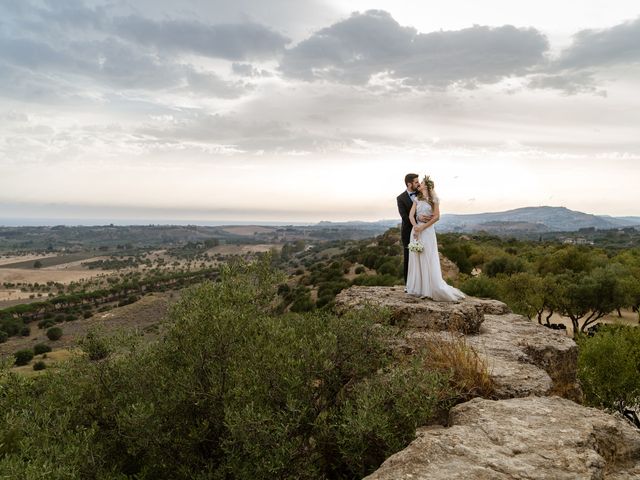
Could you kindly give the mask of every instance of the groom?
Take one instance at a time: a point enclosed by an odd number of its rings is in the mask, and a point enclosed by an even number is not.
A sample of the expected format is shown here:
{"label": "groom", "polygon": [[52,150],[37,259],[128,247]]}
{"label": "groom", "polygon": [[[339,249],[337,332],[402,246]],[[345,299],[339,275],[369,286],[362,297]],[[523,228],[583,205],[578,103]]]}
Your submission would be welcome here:
{"label": "groom", "polygon": [[[407,281],[409,258],[409,253],[408,246],[410,242],[410,237],[413,226],[409,218],[410,211],[414,200],[418,192],[418,188],[420,184],[418,175],[412,173],[405,175],[405,182],[406,190],[397,197],[398,210],[402,219],[401,234],[401,238],[403,246],[404,258],[404,274],[405,286]],[[423,215],[417,218],[421,221],[427,222],[430,217]]]}

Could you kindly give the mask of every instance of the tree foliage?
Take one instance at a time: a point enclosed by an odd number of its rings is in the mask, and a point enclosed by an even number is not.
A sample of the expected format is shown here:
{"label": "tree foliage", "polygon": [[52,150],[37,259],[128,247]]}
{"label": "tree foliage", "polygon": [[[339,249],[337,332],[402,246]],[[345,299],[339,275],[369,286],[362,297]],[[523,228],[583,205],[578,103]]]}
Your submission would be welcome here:
{"label": "tree foliage", "polygon": [[416,426],[427,424],[437,411],[448,408],[457,397],[446,372],[427,369],[420,353],[412,359],[398,360],[390,346],[399,332],[387,324],[388,315],[384,311],[364,310],[339,318],[327,311],[279,314],[277,291],[282,278],[271,269],[269,257],[251,264],[235,263],[222,268],[219,282],[208,281],[187,290],[173,307],[157,341],[143,345],[135,334],[114,339],[93,334],[80,344],[85,351],[58,369],[46,369],[38,378],[24,378],[6,371],[0,375],[0,477],[34,479],[47,472],[47,478],[120,479],[182,479],[361,478],[413,438]]}

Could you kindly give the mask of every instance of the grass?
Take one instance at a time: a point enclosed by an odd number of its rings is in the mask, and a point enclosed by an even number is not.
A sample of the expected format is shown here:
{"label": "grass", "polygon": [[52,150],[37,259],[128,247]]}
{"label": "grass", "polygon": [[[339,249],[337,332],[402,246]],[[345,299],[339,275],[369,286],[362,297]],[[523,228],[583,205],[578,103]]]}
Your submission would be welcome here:
{"label": "grass", "polygon": [[[35,356],[27,365],[21,366],[14,366],[10,371],[22,374],[26,376],[35,376],[41,374],[50,368],[55,368],[57,364],[69,359],[78,351],[75,349],[60,349]],[[40,360],[44,361],[47,367],[46,369],[37,371],[33,370],[33,364]]]}
{"label": "grass", "polygon": [[432,335],[425,342],[425,368],[445,371],[451,374],[450,382],[456,391],[460,392],[462,402],[475,397],[495,398],[495,388],[485,361],[472,346],[467,343],[465,336],[457,332],[446,332]]}

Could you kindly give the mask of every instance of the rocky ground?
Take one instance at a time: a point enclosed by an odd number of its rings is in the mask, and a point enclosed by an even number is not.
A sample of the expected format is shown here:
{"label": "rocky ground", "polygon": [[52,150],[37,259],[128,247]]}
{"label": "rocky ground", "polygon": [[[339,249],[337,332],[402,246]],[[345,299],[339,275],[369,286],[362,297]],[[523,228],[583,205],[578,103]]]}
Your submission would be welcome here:
{"label": "rocky ground", "polygon": [[640,432],[624,420],[602,411],[580,405],[581,394],[576,377],[577,349],[575,342],[563,333],[545,328],[511,312],[501,302],[468,298],[459,303],[432,302],[407,296],[401,287],[352,287],[340,293],[336,299],[337,308],[342,311],[371,304],[387,307],[400,325],[407,329],[407,348],[415,348],[435,337],[443,339],[464,335],[466,343],[474,348],[485,361],[496,388],[497,400],[478,398],[452,408],[447,426],[428,426],[417,430],[416,439],[405,449],[389,458],[368,480],[410,479],[414,480],[441,479],[596,479],[608,480],[640,479]]}

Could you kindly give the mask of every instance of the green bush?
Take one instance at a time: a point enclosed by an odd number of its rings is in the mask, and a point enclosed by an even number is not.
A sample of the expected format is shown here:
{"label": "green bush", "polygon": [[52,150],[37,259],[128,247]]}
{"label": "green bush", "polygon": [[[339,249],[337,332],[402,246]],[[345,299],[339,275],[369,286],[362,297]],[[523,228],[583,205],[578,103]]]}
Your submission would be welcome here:
{"label": "green bush", "polygon": [[28,364],[32,360],[34,356],[33,350],[29,349],[23,349],[15,352],[14,355],[15,361],[15,365],[20,366]]}
{"label": "green bush", "polygon": [[94,330],[91,330],[79,341],[79,345],[86,354],[90,360],[95,361],[105,359],[112,353],[112,349],[107,339],[99,335],[98,331]]}
{"label": "green bush", "polygon": [[403,267],[402,260],[399,256],[398,258],[387,260],[377,269],[377,273],[383,275],[391,275],[395,277],[399,277],[403,275]]}
{"label": "green bush", "polygon": [[26,326],[23,326],[20,331],[20,335],[26,337],[30,335],[31,333],[30,327]]}
{"label": "green bush", "polygon": [[46,364],[44,361],[40,360],[33,363],[33,370],[36,371],[43,370],[46,368]]}
{"label": "green bush", "polygon": [[56,323],[53,319],[49,318],[50,319],[45,319],[38,322],[38,326],[41,330],[42,329],[48,328],[52,326]]}
{"label": "green bush", "polygon": [[[337,317],[328,312],[276,315],[272,309],[277,305],[276,290],[282,279],[270,269],[268,256],[251,265],[232,263],[221,268],[219,283],[207,281],[185,290],[179,302],[173,305],[157,342],[142,344],[138,335],[100,340],[108,351],[118,352],[94,363],[87,355],[77,355],[57,369],[56,374],[30,378],[0,374],[0,407],[0,411],[12,413],[0,416],[0,472],[8,478],[37,478],[45,469],[49,478],[126,479],[181,479],[245,478],[266,479],[359,478],[371,472],[390,454],[406,445],[414,436],[416,426],[428,423],[438,409],[448,408],[459,392],[452,390],[445,375],[424,369],[425,362],[418,354],[413,361],[399,361],[390,347],[400,334],[387,323],[388,315],[385,311],[365,310]],[[81,348],[91,351],[92,346],[86,341]]]}
{"label": "green bush", "polygon": [[49,352],[53,349],[48,345],[43,343],[39,343],[35,345],[34,345],[33,349],[35,355],[38,355]]}
{"label": "green bush", "polygon": [[612,410],[622,411],[626,408],[632,408],[640,404],[640,371],[638,367],[640,363],[640,328],[628,326],[604,326],[594,337],[580,336],[579,341],[578,376],[587,401],[591,405]]}
{"label": "green bush", "polygon": [[49,328],[46,332],[46,334],[49,339],[53,341],[57,340],[61,338],[63,333],[62,329],[59,327],[51,327],[53,328]]}
{"label": "green bush", "polygon": [[498,281],[483,275],[476,277],[472,277],[463,282],[460,287],[461,290],[468,295],[478,297],[485,298],[500,299],[499,286]]}
{"label": "green bush", "polygon": [[490,277],[494,277],[500,274],[512,275],[516,273],[525,271],[525,266],[521,259],[510,256],[503,256],[490,260],[485,266],[484,273]]}
{"label": "green bush", "polygon": [[0,343],[5,343],[9,336],[4,330],[0,330]]}

